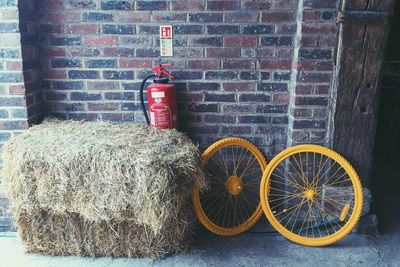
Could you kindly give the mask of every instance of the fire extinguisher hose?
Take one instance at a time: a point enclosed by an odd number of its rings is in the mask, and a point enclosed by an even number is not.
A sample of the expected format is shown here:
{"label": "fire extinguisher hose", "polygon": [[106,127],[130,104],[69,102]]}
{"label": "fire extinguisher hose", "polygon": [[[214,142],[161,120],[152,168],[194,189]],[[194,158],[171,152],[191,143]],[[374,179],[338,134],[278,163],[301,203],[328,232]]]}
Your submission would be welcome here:
{"label": "fire extinguisher hose", "polygon": [[143,91],[144,87],[146,83],[146,82],[149,78],[156,77],[156,74],[153,73],[148,75],[143,79],[140,89],[140,98],[142,110],[145,118],[148,125],[150,125],[150,121],[148,116],[144,102]]}

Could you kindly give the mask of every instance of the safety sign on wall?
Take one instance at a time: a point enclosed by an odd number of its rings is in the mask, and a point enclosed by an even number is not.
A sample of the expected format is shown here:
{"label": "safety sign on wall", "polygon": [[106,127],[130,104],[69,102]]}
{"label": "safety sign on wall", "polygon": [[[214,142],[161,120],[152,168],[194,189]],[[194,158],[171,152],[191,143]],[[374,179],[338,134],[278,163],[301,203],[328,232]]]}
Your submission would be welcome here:
{"label": "safety sign on wall", "polygon": [[161,56],[163,56],[168,57],[173,56],[173,31],[172,26],[160,26],[160,46]]}

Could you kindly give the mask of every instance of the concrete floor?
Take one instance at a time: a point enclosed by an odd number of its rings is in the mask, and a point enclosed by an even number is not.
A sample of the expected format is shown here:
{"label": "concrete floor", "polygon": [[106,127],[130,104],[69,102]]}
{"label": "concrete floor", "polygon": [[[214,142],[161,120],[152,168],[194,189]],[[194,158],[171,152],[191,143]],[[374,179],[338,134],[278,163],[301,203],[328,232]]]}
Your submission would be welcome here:
{"label": "concrete floor", "polygon": [[171,256],[161,260],[116,258],[118,259],[106,258],[60,257],[27,254],[18,239],[13,235],[0,234],[0,266],[9,267],[75,267],[98,267],[109,266],[113,267],[138,266],[229,266],[400,266],[400,231],[378,236],[356,235],[350,235],[338,243],[329,247],[319,248],[304,247],[290,242],[278,235],[272,235],[257,233],[249,233],[229,238],[223,238],[207,233],[197,238],[194,249],[188,253]]}

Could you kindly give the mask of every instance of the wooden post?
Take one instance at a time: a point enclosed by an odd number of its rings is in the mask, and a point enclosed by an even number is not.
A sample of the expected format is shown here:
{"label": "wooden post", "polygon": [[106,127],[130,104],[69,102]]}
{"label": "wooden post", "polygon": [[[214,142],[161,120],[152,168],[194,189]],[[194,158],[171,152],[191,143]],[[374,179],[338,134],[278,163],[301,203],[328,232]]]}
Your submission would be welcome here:
{"label": "wooden post", "polygon": [[377,119],[377,111],[379,99],[379,78],[390,25],[389,23],[395,0],[382,0],[378,1],[366,0],[344,0],[338,15],[338,23],[341,23],[337,53],[337,65],[333,87],[337,94],[332,136],[333,142],[332,146],[352,163],[358,172],[363,183],[368,186],[371,168]]}

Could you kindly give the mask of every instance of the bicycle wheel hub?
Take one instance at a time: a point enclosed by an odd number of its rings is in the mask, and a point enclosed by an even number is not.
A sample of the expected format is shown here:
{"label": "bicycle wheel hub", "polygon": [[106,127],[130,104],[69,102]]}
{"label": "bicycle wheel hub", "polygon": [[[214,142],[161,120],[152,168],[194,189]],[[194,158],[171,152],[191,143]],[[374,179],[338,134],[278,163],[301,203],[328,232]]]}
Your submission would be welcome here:
{"label": "bicycle wheel hub", "polygon": [[307,189],[309,190],[304,191],[304,196],[305,194],[306,199],[311,200],[313,200],[314,196],[315,198],[316,192],[312,189]]}
{"label": "bicycle wheel hub", "polygon": [[227,189],[230,194],[235,196],[240,194],[242,192],[243,188],[243,182],[241,178],[235,175],[229,177],[225,184]]}

